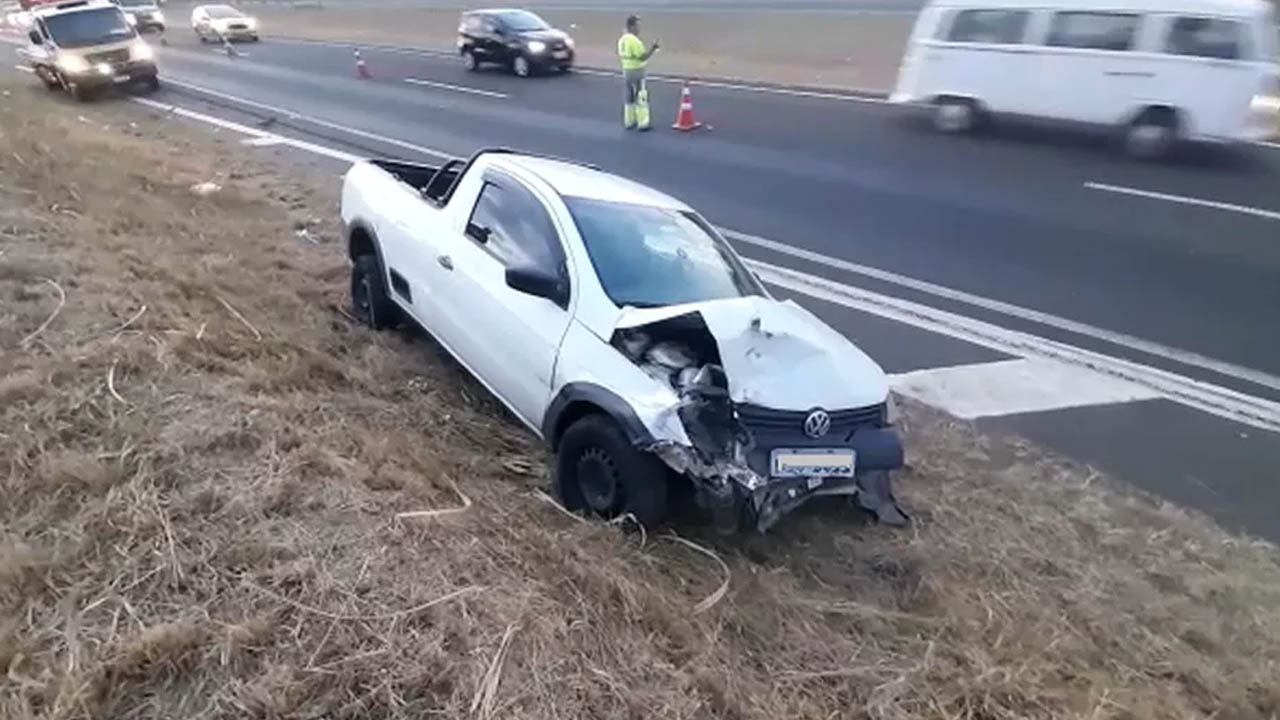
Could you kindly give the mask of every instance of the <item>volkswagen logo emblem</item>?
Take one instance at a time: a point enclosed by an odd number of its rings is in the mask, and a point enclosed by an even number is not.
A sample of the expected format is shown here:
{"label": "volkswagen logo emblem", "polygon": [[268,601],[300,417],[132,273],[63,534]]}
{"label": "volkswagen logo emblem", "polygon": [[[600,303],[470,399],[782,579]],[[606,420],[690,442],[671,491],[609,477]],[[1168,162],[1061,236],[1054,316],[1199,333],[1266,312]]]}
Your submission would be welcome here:
{"label": "volkswagen logo emblem", "polygon": [[805,419],[803,425],[803,430],[808,437],[815,439],[822,438],[829,432],[831,424],[831,417],[827,412],[821,409],[815,409],[808,414]]}

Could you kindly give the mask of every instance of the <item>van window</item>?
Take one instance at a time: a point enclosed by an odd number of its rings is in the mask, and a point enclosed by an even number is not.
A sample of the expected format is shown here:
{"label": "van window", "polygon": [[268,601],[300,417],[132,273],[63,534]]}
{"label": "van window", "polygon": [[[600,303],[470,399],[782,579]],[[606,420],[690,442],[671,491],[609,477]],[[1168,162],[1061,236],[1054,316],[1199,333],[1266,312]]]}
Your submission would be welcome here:
{"label": "van window", "polygon": [[1238,21],[1211,18],[1189,17],[1178,17],[1173,21],[1166,45],[1167,50],[1170,54],[1222,59],[1238,59],[1242,57],[1243,27]]}
{"label": "van window", "polygon": [[1046,44],[1050,46],[1117,51],[1126,51],[1132,48],[1141,17],[1136,14],[1102,13],[1098,12],[1059,12],[1054,15],[1048,39]]}
{"label": "van window", "polygon": [[1022,42],[1030,14],[1028,11],[1008,10],[981,10],[976,9],[961,11],[956,15],[946,38],[948,42],[963,42],[997,44],[1017,44]]}

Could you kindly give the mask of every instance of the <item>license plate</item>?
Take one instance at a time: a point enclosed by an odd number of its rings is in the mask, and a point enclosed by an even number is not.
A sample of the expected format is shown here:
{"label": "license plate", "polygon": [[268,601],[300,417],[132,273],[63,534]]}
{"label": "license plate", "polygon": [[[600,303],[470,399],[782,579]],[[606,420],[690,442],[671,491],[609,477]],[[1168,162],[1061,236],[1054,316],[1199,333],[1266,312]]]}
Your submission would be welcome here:
{"label": "license plate", "polygon": [[568,58],[568,52],[561,50],[553,52],[553,56],[558,59]]}
{"label": "license plate", "polygon": [[113,82],[120,84],[126,83],[130,81],[131,77],[127,75],[118,75],[113,77]]}
{"label": "license plate", "polygon": [[776,477],[803,477],[812,478],[835,477],[853,477],[855,468],[855,452],[848,449],[777,449],[771,452],[771,463],[772,475]]}

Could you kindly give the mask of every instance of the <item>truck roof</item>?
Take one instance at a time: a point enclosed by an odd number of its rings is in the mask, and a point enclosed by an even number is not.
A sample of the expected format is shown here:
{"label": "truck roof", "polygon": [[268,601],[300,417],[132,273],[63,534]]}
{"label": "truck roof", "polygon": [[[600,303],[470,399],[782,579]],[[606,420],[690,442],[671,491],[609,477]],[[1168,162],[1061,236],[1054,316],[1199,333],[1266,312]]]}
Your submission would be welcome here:
{"label": "truck roof", "polygon": [[500,162],[509,163],[528,172],[535,174],[563,196],[582,198],[680,210],[691,210],[687,205],[670,196],[634,181],[587,166],[565,161],[528,155],[511,154],[501,156]]}

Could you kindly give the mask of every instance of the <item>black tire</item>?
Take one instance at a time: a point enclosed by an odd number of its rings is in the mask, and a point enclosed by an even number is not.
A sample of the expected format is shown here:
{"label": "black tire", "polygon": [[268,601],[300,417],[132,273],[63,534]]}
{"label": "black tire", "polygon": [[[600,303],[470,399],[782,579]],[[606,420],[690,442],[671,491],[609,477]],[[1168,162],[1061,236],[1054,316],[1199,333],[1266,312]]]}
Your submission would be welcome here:
{"label": "black tire", "polygon": [[148,78],[144,81],[144,90],[148,93],[153,93],[159,91],[161,84],[159,78],[153,75]]}
{"label": "black tire", "polygon": [[657,457],[636,448],[612,419],[600,414],[592,414],[575,421],[565,432],[557,448],[553,478],[553,488],[558,500],[568,509],[574,511],[587,510],[607,520],[629,513],[644,527],[651,528],[660,524],[667,515],[667,468]]}
{"label": "black tire", "polygon": [[88,102],[92,97],[92,91],[79,84],[71,83],[66,86],[71,97],[78,102]]}
{"label": "black tire", "polygon": [[479,62],[472,51],[468,50],[462,50],[461,55],[464,67],[467,71],[474,72],[479,69]]}
{"label": "black tire", "polygon": [[351,311],[358,321],[376,331],[396,326],[398,318],[398,311],[394,303],[387,295],[383,274],[378,259],[374,254],[358,256],[353,264],[351,275]]}

